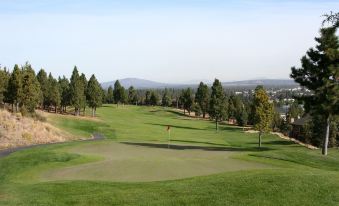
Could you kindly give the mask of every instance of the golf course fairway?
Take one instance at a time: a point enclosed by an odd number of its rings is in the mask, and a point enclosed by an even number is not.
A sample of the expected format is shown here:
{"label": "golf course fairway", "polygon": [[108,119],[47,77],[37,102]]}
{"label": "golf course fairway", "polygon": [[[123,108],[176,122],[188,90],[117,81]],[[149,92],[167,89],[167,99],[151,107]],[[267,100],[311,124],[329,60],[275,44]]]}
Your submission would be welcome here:
{"label": "golf course fairway", "polygon": [[[339,149],[330,149],[327,157],[322,156],[320,150],[312,150],[270,134],[263,135],[263,148],[257,148],[258,134],[245,133],[242,128],[222,124],[216,132],[212,121],[187,117],[179,111],[170,108],[105,105],[97,110],[98,117],[94,119],[59,115],[48,114],[47,121],[57,127],[75,136],[87,138],[96,133],[104,136],[104,140],[70,142],[40,146],[15,152],[0,159],[0,205],[203,205],[339,205]],[[169,135],[166,129],[169,124],[171,127],[169,146]]]}

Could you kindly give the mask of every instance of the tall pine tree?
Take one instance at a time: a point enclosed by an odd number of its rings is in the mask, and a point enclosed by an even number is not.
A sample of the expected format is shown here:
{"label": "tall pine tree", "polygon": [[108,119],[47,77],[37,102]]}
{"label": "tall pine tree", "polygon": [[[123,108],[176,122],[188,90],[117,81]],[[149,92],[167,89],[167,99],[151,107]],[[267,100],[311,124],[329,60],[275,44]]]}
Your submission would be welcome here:
{"label": "tall pine tree", "polygon": [[198,104],[202,113],[203,117],[204,118],[205,118],[207,111],[208,113],[209,99],[210,97],[209,90],[208,86],[202,82],[200,82],[200,83],[195,96],[195,100]]}
{"label": "tall pine tree", "polygon": [[227,103],[223,89],[221,84],[219,80],[217,79],[216,78],[211,89],[211,95],[209,105],[209,117],[215,120],[215,126],[217,132],[218,130],[218,122],[222,121],[223,119],[227,118]]}
{"label": "tall pine tree", "polygon": [[326,121],[326,133],[323,139],[322,150],[322,155],[327,155],[327,151],[329,139],[330,127],[331,123],[330,121],[332,116],[339,114],[339,44],[338,37],[336,34],[338,26],[338,18],[332,25],[328,27],[324,27],[320,29],[320,37],[314,39],[317,43],[316,47],[308,50],[301,60],[301,68],[292,67],[291,77],[298,83],[303,86],[312,91],[312,95],[303,96],[300,98],[304,103],[305,110],[313,115],[322,115]]}
{"label": "tall pine tree", "polygon": [[88,105],[92,108],[92,116],[95,117],[96,113],[96,109],[102,105],[102,91],[101,87],[99,83],[94,75],[92,75],[88,83],[87,90]]}

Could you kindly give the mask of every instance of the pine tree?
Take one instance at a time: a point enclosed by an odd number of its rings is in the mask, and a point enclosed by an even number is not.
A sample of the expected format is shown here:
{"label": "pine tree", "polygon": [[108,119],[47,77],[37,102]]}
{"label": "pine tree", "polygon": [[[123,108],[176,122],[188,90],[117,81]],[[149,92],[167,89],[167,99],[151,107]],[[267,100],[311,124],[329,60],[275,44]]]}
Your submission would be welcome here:
{"label": "pine tree", "polygon": [[22,99],[23,92],[22,87],[22,83],[23,79],[22,75],[22,71],[16,63],[12,72],[8,82],[8,86],[7,90],[5,94],[5,97],[8,102],[8,103],[12,104],[12,112],[14,112],[14,105],[16,105],[16,112],[18,112],[19,108],[19,104],[21,103]]}
{"label": "pine tree", "polygon": [[221,84],[219,80],[217,79],[216,78],[211,89],[211,94],[209,106],[209,117],[215,120],[215,126],[217,132],[218,130],[218,122],[223,120],[223,119],[227,118],[227,101],[226,101],[224,92]]}
{"label": "pine tree", "polygon": [[138,99],[136,90],[135,90],[133,86],[130,86],[128,90],[128,100],[129,104],[137,104]]}
{"label": "pine tree", "polygon": [[23,115],[26,111],[26,110],[30,113],[34,113],[35,109],[39,102],[41,93],[40,85],[36,77],[35,73],[30,64],[26,63],[23,67],[22,90],[22,100],[21,105]]}
{"label": "pine tree", "polygon": [[68,79],[64,76],[63,77],[63,78],[58,77],[58,81],[60,92],[61,100],[60,105],[61,103],[61,111],[62,113],[67,111],[66,110],[67,106],[69,106],[71,101],[70,98],[70,84]]}
{"label": "pine tree", "polygon": [[87,103],[87,88],[88,82],[86,77],[84,73],[83,73],[80,75],[80,79],[84,92],[81,98],[81,107],[83,111],[83,115],[85,116],[85,114]]}
{"label": "pine tree", "polygon": [[41,98],[42,105],[42,109],[45,109],[48,104],[49,106],[48,98],[49,100],[48,96],[50,93],[50,88],[47,76],[47,74],[44,69],[42,69],[38,72],[37,76],[37,79],[39,82],[42,93],[42,100]]}
{"label": "pine tree", "polygon": [[83,103],[82,103],[84,96],[84,87],[82,82],[81,82],[77,67],[75,65],[70,81],[70,101],[71,105],[75,108],[75,115],[80,115],[80,108],[82,107]]}
{"label": "pine tree", "polygon": [[57,108],[60,106],[61,102],[61,97],[60,88],[57,80],[53,78],[52,74],[50,72],[48,79],[49,91],[48,98],[49,106],[54,106],[54,110],[56,114],[57,112]]}
{"label": "pine tree", "polygon": [[0,66],[0,103],[4,103],[5,99],[5,95],[7,91],[9,78],[10,78],[10,75],[5,66],[4,70],[3,68],[2,70]]}
{"label": "pine tree", "polygon": [[307,51],[306,55],[302,57],[301,62],[302,66],[299,68],[292,67],[291,77],[298,83],[303,86],[312,91],[311,95],[301,97],[300,100],[304,102],[304,106],[305,110],[313,115],[322,115],[326,121],[326,134],[323,139],[322,150],[322,155],[327,155],[327,151],[329,140],[331,120],[331,117],[339,114],[339,42],[338,37],[336,34],[338,26],[338,18],[330,27],[324,27],[320,29],[320,37],[314,39],[318,43],[315,48],[312,48]]}
{"label": "pine tree", "polygon": [[118,107],[119,103],[124,103],[124,100],[125,90],[121,85],[119,81],[120,80],[116,80],[115,84],[114,85],[114,89],[113,93],[114,97],[114,100]]}
{"label": "pine tree", "polygon": [[102,91],[101,87],[99,83],[94,75],[92,75],[88,83],[87,90],[88,105],[92,108],[92,116],[95,117],[96,109],[102,105]]}
{"label": "pine tree", "polygon": [[107,91],[107,95],[106,99],[107,103],[112,104],[114,103],[114,97],[113,90],[112,86],[109,86]]}
{"label": "pine tree", "polygon": [[254,128],[259,131],[259,148],[261,147],[262,141],[262,134],[271,130],[271,124],[273,116],[273,106],[269,101],[269,97],[266,92],[264,88],[261,86],[257,86],[255,90],[253,107],[254,105]]}
{"label": "pine tree", "polygon": [[209,89],[207,85],[202,82],[200,82],[200,83],[195,96],[195,100],[198,104],[203,116],[204,119],[206,114],[208,112],[209,102],[210,95],[209,93]]}
{"label": "pine tree", "polygon": [[171,102],[171,99],[167,88],[165,88],[162,98],[161,102],[162,106],[166,107],[170,106]]}
{"label": "pine tree", "polygon": [[146,105],[150,105],[151,103],[150,99],[151,97],[151,93],[148,89],[145,94],[145,103]]}
{"label": "pine tree", "polygon": [[150,104],[153,106],[157,106],[158,104],[159,98],[157,94],[153,91],[151,93],[150,100]]}

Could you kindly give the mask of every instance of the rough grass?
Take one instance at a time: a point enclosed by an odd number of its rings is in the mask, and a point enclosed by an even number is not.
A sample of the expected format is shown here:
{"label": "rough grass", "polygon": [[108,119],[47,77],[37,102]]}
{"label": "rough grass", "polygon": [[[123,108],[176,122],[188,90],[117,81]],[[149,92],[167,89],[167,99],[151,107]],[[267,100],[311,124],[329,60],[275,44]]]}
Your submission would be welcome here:
{"label": "rough grass", "polygon": [[[45,122],[39,121],[35,118],[24,117],[19,113],[13,114],[5,110],[0,110],[0,149],[4,149],[9,148],[28,145],[39,144],[54,142],[60,142],[72,139],[73,137],[68,133],[62,131]],[[37,114],[36,117],[40,117],[41,120],[43,117]]]}
{"label": "rough grass", "polygon": [[[239,128],[223,125],[217,134],[214,130],[213,122],[187,119],[176,112],[158,107],[125,107],[107,106],[98,110],[99,118],[103,122],[97,121],[83,120],[79,121],[73,118],[69,118],[69,123],[64,123],[64,117],[55,117],[55,125],[75,134],[89,135],[93,132],[100,132],[110,139],[98,142],[89,142],[67,143],[60,145],[53,145],[17,152],[0,159],[0,205],[338,205],[339,199],[339,150],[331,149],[328,157],[321,156],[320,151],[310,150],[272,135],[264,136],[263,141],[264,148],[260,150],[256,149],[257,141],[257,135],[243,133]],[[172,152],[190,156],[188,164],[192,164],[192,152],[202,150],[198,159],[205,158],[200,156],[205,152],[210,155],[212,162],[222,156],[222,151],[217,151],[218,155],[212,156],[213,148],[225,149],[226,163],[231,157],[227,155],[231,151],[235,158],[248,161],[253,164],[262,163],[273,167],[260,169],[222,172],[218,174],[176,180],[152,182],[138,182],[120,183],[101,180],[61,180],[46,182],[39,179],[44,172],[57,171],[62,168],[79,167],[91,164],[99,164],[109,158],[119,158],[119,152],[115,153],[114,142],[128,142],[139,146],[129,145],[151,153],[151,149],[169,151],[159,147],[167,142],[166,125],[171,124],[172,143],[177,145]],[[154,155],[153,159],[160,158],[165,164],[171,158],[164,155],[158,157]],[[117,164],[97,167],[109,172]],[[209,160],[195,166],[211,168]],[[216,167],[233,166],[218,161]],[[138,152],[130,155],[133,160],[138,160]],[[176,166],[175,170],[180,171],[181,167]],[[78,124],[84,124],[79,129]],[[199,150],[195,148],[203,146]],[[150,157],[145,153],[145,157]]]}

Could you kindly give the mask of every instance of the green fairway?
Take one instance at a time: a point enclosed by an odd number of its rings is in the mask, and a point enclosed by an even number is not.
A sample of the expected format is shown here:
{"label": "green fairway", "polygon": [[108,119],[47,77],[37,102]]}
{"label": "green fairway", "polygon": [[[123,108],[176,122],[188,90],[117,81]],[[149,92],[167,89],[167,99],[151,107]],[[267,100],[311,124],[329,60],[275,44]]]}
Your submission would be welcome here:
{"label": "green fairway", "polygon": [[[0,205],[339,205],[339,149],[330,149],[327,157],[321,156],[320,150],[310,150],[272,135],[264,135],[263,140],[263,150],[257,150],[257,134],[244,133],[241,128],[221,124],[219,132],[215,132],[213,122],[188,118],[175,110],[158,107],[145,107],[107,105],[97,110],[98,117],[94,122],[88,118],[77,119],[69,116],[49,115],[48,121],[76,136],[89,137],[94,133],[102,133],[108,139],[91,142],[75,142],[44,146],[17,152],[0,159]],[[167,149],[168,137],[166,126],[171,124],[171,147]]]}

